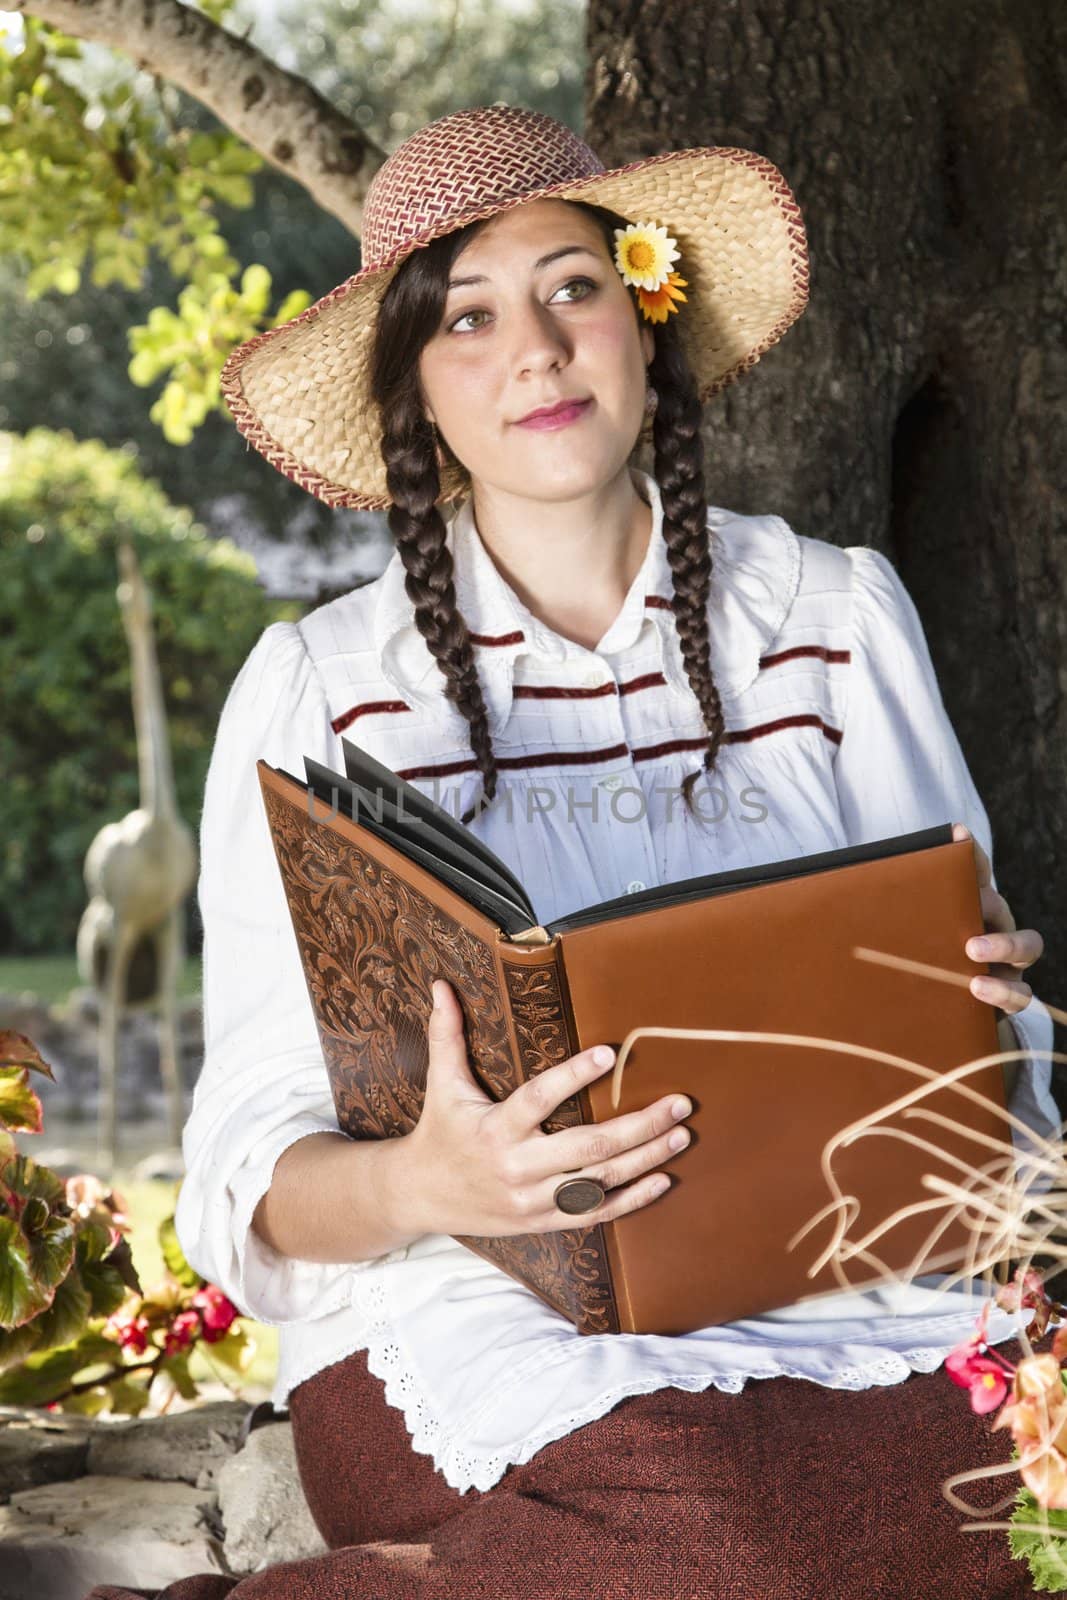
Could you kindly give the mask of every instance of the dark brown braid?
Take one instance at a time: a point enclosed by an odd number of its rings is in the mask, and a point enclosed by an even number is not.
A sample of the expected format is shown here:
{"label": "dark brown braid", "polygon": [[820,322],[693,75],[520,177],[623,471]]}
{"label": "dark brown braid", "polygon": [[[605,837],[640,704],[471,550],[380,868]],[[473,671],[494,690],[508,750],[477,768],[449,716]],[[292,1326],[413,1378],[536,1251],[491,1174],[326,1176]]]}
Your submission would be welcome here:
{"label": "dark brown braid", "polygon": [[467,624],[456,604],[453,558],[447,545],[445,522],[435,503],[441,487],[434,430],[425,414],[416,378],[418,355],[439,324],[449,266],[459,241],[449,234],[409,258],[391,283],[379,312],[371,372],[371,392],[382,416],[382,451],[391,503],[387,519],[405,569],[405,588],[414,608],[415,623],[446,680],[445,695],[469,723],[471,748],[483,780],[483,791],[475,807],[469,808],[460,819],[467,825],[496,795],[497,777],[486,708]]}
{"label": "dark brown braid", "polygon": [[653,423],[654,477],[660,488],[663,508],[663,534],[673,581],[673,607],[687,678],[700,706],[709,739],[700,766],[685,777],[681,788],[687,809],[693,813],[692,790],[702,771],[711,775],[725,730],[721,701],[711,670],[708,613],[712,567],[701,435],[702,408],[696,384],[673,325],[657,325],[656,349],[649,367],[649,380],[659,397]]}
{"label": "dark brown braid", "polygon": [[[391,281],[379,309],[371,368],[371,393],[382,418],[382,451],[391,503],[388,522],[402,560],[416,624],[446,680],[445,695],[469,723],[471,748],[484,784],[478,802],[461,817],[468,824],[497,794],[497,770],[470,632],[456,605],[452,556],[446,544],[444,520],[435,504],[441,489],[437,445],[451,465],[462,468],[443,438],[438,441],[426,416],[418,381],[419,356],[440,325],[450,268],[463,244],[484,224],[476,222],[432,242],[406,259]],[[702,409],[695,382],[673,323],[654,324],[655,351],[648,377],[659,396],[652,431],[655,477],[662,493],[664,538],[673,580],[673,607],[687,678],[698,700],[709,737],[702,762],[682,783],[684,803],[693,815],[692,788],[702,772],[712,773],[723,734],[723,714],[711,670],[707,617],[711,564],[700,432]],[[628,219],[606,209],[573,201],[599,224],[613,259],[615,227],[626,227]],[[637,318],[644,323],[634,289],[630,290]]]}

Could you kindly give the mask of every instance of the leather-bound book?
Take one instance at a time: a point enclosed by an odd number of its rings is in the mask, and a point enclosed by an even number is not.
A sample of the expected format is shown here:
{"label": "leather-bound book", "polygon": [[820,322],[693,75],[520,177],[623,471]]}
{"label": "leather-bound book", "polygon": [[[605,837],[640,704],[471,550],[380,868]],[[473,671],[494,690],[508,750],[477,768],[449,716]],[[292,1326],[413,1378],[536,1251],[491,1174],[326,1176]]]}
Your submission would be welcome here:
{"label": "leather-bound book", "polygon": [[[447,979],[460,999],[473,1074],[495,1101],[541,1071],[596,1043],[620,1047],[633,1029],[761,1031],[792,1037],[768,1042],[647,1035],[630,1042],[622,1073],[604,1074],[543,1122],[544,1132],[611,1119],[676,1091],[690,1096],[692,1143],[662,1166],[674,1180],[665,1195],[615,1221],[507,1237],[462,1237],[460,1242],[522,1282],[584,1333],[685,1333],[896,1273],[949,1271],[964,1262],[972,1235],[922,1180],[931,1174],[959,1183],[962,1170],[990,1162],[982,1137],[1008,1140],[999,1060],[963,1076],[963,1092],[943,1084],[822,1162],[827,1140],[929,1082],[900,1062],[943,1072],[999,1051],[994,1012],[962,983],[938,981],[906,963],[927,964],[968,978],[987,967],[965,957],[965,940],[983,929],[973,844],[952,839],[951,820],[922,831],[747,869],[703,876],[627,894],[541,925],[521,883],[471,829],[346,739],[344,776],[306,758],[306,781],[260,760],[256,766],[342,1131],[359,1140],[403,1136],[417,1124],[425,1091],[432,981]],[[888,1229],[839,1276],[826,1248],[838,1237],[860,1238],[907,1205],[923,1207]],[[796,1036],[845,1042],[848,1052],[793,1041]],[[883,952],[904,966],[859,958],[857,948]],[[861,1051],[889,1052],[899,1064],[873,1059]],[[825,1211],[797,1244],[794,1236]]]}

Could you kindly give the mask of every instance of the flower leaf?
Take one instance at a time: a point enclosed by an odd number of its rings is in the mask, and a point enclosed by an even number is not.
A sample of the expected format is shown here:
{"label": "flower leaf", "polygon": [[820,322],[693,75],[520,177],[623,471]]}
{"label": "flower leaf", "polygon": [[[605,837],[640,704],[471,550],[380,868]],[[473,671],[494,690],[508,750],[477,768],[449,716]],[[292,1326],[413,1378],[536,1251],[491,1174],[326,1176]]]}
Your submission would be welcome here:
{"label": "flower leaf", "polygon": [[54,1082],[54,1074],[50,1066],[44,1061],[36,1047],[28,1037],[21,1033],[11,1030],[0,1030],[0,1069],[14,1068],[40,1072]]}
{"label": "flower leaf", "polygon": [[25,1067],[0,1066],[0,1123],[7,1128],[40,1134],[43,1127],[41,1101],[30,1087],[28,1072]]}
{"label": "flower leaf", "polygon": [[160,1223],[158,1233],[159,1242],[164,1261],[167,1267],[179,1283],[187,1287],[198,1287],[203,1280],[186,1259],[176,1234],[173,1214]]}
{"label": "flower leaf", "polygon": [[1008,1536],[1012,1556],[1028,1561],[1035,1591],[1057,1593],[1067,1592],[1067,1511],[1043,1508],[1029,1489],[1021,1488],[1016,1497],[1016,1505],[1011,1518],[1012,1523],[1042,1523],[1048,1525],[1049,1535],[1014,1528],[1010,1529]]}
{"label": "flower leaf", "polygon": [[47,1305],[51,1291],[42,1290],[36,1279],[30,1256],[30,1245],[17,1221],[11,1217],[0,1217],[0,1329],[14,1329],[28,1322]]}

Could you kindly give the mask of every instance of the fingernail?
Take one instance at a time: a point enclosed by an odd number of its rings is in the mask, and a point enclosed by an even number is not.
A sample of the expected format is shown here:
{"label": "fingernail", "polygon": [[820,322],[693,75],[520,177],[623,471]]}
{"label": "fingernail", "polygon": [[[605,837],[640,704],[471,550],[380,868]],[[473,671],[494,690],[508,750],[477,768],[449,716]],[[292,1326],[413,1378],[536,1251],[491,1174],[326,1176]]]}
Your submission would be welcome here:
{"label": "fingernail", "polygon": [[671,1150],[678,1151],[684,1148],[689,1143],[690,1137],[689,1130],[682,1128],[678,1128],[671,1133],[668,1139],[668,1146]]}
{"label": "fingernail", "polygon": [[987,957],[991,951],[991,945],[988,939],[981,937],[977,937],[968,941],[967,950],[972,957],[981,958]]}
{"label": "fingernail", "polygon": [[991,980],[981,977],[975,977],[971,982],[972,993],[981,998],[992,997],[996,992],[996,986]]}
{"label": "fingernail", "polygon": [[689,1115],[692,1109],[691,1102],[687,1099],[682,1098],[672,1103],[671,1109],[671,1113],[675,1120],[679,1120]]}
{"label": "fingernail", "polygon": [[593,1049],[592,1058],[595,1065],[602,1067],[606,1067],[612,1064],[615,1058],[615,1052],[611,1047],[605,1046],[598,1046]]}

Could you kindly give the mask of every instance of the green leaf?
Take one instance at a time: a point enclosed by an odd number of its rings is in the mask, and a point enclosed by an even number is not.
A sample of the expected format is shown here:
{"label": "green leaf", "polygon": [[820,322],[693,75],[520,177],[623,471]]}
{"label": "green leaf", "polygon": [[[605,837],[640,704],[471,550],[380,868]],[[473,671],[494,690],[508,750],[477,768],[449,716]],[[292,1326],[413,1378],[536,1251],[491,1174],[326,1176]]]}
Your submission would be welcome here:
{"label": "green leaf", "polygon": [[32,1351],[39,1347],[41,1319],[37,1318],[31,1322],[15,1329],[0,1331],[0,1374],[25,1359]]}
{"label": "green leaf", "polygon": [[129,1377],[116,1378],[107,1386],[110,1392],[111,1408],[115,1413],[134,1416],[138,1415],[148,1403],[149,1395],[148,1391],[153,1374],[149,1372],[142,1372]]}
{"label": "green leaf", "polygon": [[157,1372],[163,1375],[173,1386],[182,1398],[192,1400],[198,1397],[199,1391],[195,1380],[191,1377],[189,1369],[190,1351],[184,1351],[174,1356],[161,1359],[157,1366]]}
{"label": "green leaf", "polygon": [[83,1282],[90,1295],[93,1317],[108,1316],[122,1305],[127,1296],[127,1287],[120,1272],[108,1262],[86,1262],[81,1269]]}
{"label": "green leaf", "polygon": [[87,1334],[75,1345],[39,1354],[31,1353],[23,1363],[0,1374],[0,1405],[39,1406],[52,1403],[83,1371],[103,1363],[118,1365],[119,1352],[114,1342],[96,1334]]}
{"label": "green leaf", "polygon": [[23,1325],[47,1304],[49,1295],[40,1289],[36,1281],[30,1257],[29,1241],[25,1238],[19,1225],[12,1217],[0,1217],[0,1328],[10,1329]]}
{"label": "green leaf", "polygon": [[0,1068],[14,1068],[38,1071],[54,1082],[55,1078],[51,1068],[40,1055],[36,1047],[26,1035],[12,1030],[0,1030]]}
{"label": "green leaf", "polygon": [[[41,1227],[29,1232],[24,1222],[24,1233],[28,1233],[30,1264],[37,1284],[50,1300],[54,1292],[70,1271],[75,1258],[75,1231],[73,1223],[67,1216],[49,1215]],[[44,1202],[35,1198],[28,1203],[35,1206],[43,1206]]]}
{"label": "green leaf", "polygon": [[111,1394],[108,1386],[101,1385],[93,1387],[78,1394],[67,1396],[60,1402],[62,1411],[91,1417],[98,1415],[110,1407],[111,1401]]}
{"label": "green leaf", "polygon": [[200,1353],[210,1362],[217,1362],[240,1375],[244,1374],[252,1363],[257,1348],[255,1339],[244,1327],[235,1322],[223,1338],[212,1343],[204,1341],[199,1345]]}
{"label": "green leaf", "polygon": [[4,1179],[10,1189],[25,1199],[37,1196],[46,1202],[50,1212],[66,1205],[66,1185],[49,1169],[39,1164],[27,1156],[19,1154],[5,1169]]}
{"label": "green leaf", "polygon": [[25,1068],[0,1067],[0,1123],[8,1128],[37,1133],[43,1131],[41,1100],[30,1087],[28,1072]]}
{"label": "green leaf", "polygon": [[80,1272],[75,1267],[57,1287],[51,1305],[36,1318],[33,1325],[37,1332],[37,1348],[42,1351],[73,1343],[86,1328],[91,1312],[91,1298],[82,1280]]}
{"label": "green leaf", "polygon": [[159,1243],[165,1265],[182,1286],[197,1288],[201,1286],[204,1281],[186,1259],[179,1243],[174,1224],[174,1216],[170,1215],[159,1224],[158,1235]]}
{"label": "green leaf", "polygon": [[1057,1593],[1067,1592],[1067,1511],[1043,1508],[1031,1492],[1023,1486],[1016,1495],[1016,1507],[1010,1519],[1012,1523],[1040,1523],[1049,1527],[1048,1535],[1011,1527],[1008,1537],[1012,1556],[1028,1561],[1035,1591]]}

